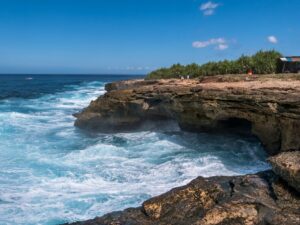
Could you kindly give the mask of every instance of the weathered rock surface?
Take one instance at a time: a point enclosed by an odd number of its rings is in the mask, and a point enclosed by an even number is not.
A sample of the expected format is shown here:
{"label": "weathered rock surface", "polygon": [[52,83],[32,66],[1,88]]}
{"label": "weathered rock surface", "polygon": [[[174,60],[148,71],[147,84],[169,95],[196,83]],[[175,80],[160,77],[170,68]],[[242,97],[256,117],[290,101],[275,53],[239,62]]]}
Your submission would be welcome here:
{"label": "weathered rock surface", "polygon": [[290,186],[294,188],[299,192],[300,192],[300,151],[296,151],[294,152],[287,152],[281,153],[278,155],[272,157],[271,156],[269,160],[273,168],[274,172],[287,181]]}
{"label": "weathered rock surface", "polygon": [[91,103],[86,109],[76,115],[77,119],[75,125],[82,128],[97,130],[102,132],[127,131],[140,127],[145,121],[153,121],[170,119],[176,121],[182,129],[197,131],[218,131],[224,129],[228,132],[234,131],[231,128],[237,125],[239,130],[250,124],[251,132],[261,140],[270,155],[281,154],[269,158],[275,172],[269,171],[263,172],[253,175],[226,177],[197,178],[185,186],[179,187],[157,197],[152,198],[144,202],[141,207],[127,209],[120,212],[115,212],[87,221],[74,223],[74,225],[237,225],[250,225],[254,224],[263,225],[300,225],[300,151],[300,117],[300,80],[289,80],[269,79],[246,82],[242,81],[238,78],[234,78],[235,82],[229,82],[223,77],[210,77],[205,80],[170,80],[148,81],[139,80],[111,83],[106,86],[107,93]]}
{"label": "weathered rock surface", "polygon": [[128,209],[121,212],[114,212],[92,220],[74,223],[74,225],[251,225],[255,224],[276,225],[300,225],[300,198],[299,193],[288,187],[284,181],[270,171],[252,175],[229,177],[217,177],[205,178],[199,177],[186,185],[172,190],[160,196],[148,200],[143,203],[141,207]]}
{"label": "weathered rock surface", "polygon": [[300,130],[300,80],[278,80],[274,79],[261,81],[218,82],[213,80],[208,82],[202,82],[198,80],[170,80],[146,81],[138,80],[113,83],[107,85],[107,93],[91,103],[86,109],[75,115],[77,119],[75,125],[81,128],[92,129],[103,132],[128,131],[138,127],[145,121],[149,120],[170,119],[177,121],[182,129],[196,131],[214,131],[224,129],[228,130],[233,124],[249,122],[253,133],[261,140],[269,154],[273,155],[282,151],[299,150],[300,146],[299,136]]}

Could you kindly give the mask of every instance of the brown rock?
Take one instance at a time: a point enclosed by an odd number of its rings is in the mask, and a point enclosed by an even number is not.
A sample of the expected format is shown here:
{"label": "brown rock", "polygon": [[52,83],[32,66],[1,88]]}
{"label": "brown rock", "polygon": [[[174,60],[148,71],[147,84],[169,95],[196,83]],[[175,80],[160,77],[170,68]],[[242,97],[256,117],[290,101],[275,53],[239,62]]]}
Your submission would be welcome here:
{"label": "brown rock", "polygon": [[300,195],[291,189],[275,175],[270,171],[252,175],[229,177],[217,177],[205,178],[199,177],[186,185],[172,190],[164,194],[145,201],[141,207],[128,209],[120,212],[111,213],[95,219],[87,221],[74,223],[74,225],[152,225],[252,225],[257,224],[280,225],[285,224],[292,225],[296,225],[300,224]]}
{"label": "brown rock", "polygon": [[94,101],[80,113],[76,114],[77,119],[75,125],[81,128],[98,130],[102,132],[127,131],[138,128],[145,121],[167,119],[176,121],[182,129],[194,131],[220,131],[233,132],[234,125],[238,125],[237,129],[241,130],[244,125],[261,140],[269,154],[273,155],[281,151],[300,150],[300,143],[298,135],[300,131],[300,80],[294,80],[289,81],[275,80],[240,82],[211,82],[201,83],[197,80],[170,80],[148,81],[137,80],[112,83],[107,85],[108,92]]}
{"label": "brown rock", "polygon": [[299,152],[284,152],[291,150],[300,150],[299,136],[300,130],[300,80],[267,80],[243,82],[239,80],[232,82],[217,82],[218,79],[211,78],[202,83],[197,80],[190,80],[128,81],[113,83],[106,86],[108,92],[94,101],[80,113],[76,114],[77,119],[75,125],[81,128],[97,130],[103,132],[138,129],[145,121],[170,120],[176,121],[182,129],[196,131],[220,131],[233,132],[245,130],[257,135],[266,148],[269,154],[283,153],[269,159],[277,176],[271,171],[263,172],[253,175],[226,177],[197,178],[185,186],[179,187],[159,196],[150,199],[144,202],[141,207],[127,209],[121,212],[114,212],[92,220],[74,223],[86,225],[229,225],[251,225],[255,224],[264,225],[300,225],[299,166]]}
{"label": "brown rock", "polygon": [[300,151],[296,151],[292,152],[285,152],[275,156],[271,157],[270,158],[269,160],[273,168],[274,172],[288,182],[289,185],[294,188],[298,191],[300,192]]}

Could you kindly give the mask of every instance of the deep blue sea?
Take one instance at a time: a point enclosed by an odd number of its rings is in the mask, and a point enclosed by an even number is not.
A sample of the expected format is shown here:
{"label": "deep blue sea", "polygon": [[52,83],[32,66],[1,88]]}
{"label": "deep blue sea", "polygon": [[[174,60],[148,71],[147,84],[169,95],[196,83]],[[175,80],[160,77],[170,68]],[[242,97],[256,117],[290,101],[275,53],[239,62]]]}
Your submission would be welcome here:
{"label": "deep blue sea", "polygon": [[136,78],[132,76],[49,75],[0,75],[0,225],[31,225],[36,224],[51,225],[80,220],[90,219],[108,212],[138,206],[149,197],[162,193],[176,186],[185,184],[198,176],[233,175],[251,173],[267,169],[270,167],[265,161],[266,156],[259,142],[253,137],[242,137],[229,134],[225,135],[200,133],[196,134],[180,131],[175,125],[156,131],[107,134],[93,134],[81,131],[73,126],[75,119],[72,115],[88,105],[90,101],[105,93],[104,84],[112,81]]}

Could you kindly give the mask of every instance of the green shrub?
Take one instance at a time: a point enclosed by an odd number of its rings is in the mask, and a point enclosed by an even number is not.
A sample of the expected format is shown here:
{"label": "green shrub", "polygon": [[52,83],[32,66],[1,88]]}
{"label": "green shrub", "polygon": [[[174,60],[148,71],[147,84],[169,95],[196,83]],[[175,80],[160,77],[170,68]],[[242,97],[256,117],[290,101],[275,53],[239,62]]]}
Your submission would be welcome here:
{"label": "green shrub", "polygon": [[255,55],[251,56],[247,56],[243,55],[236,60],[231,61],[227,60],[216,62],[209,62],[202,65],[199,65],[195,63],[191,64],[185,66],[178,63],[173,65],[169,68],[163,68],[153,71],[147,75],[146,79],[155,79],[166,78],[164,79],[173,78],[178,78],[189,75],[192,78],[204,76],[218,75],[233,74],[244,74],[251,70],[256,74],[269,74],[276,73],[281,71],[281,66],[279,62],[279,59],[282,55],[278,52],[274,50],[269,51],[258,51]]}

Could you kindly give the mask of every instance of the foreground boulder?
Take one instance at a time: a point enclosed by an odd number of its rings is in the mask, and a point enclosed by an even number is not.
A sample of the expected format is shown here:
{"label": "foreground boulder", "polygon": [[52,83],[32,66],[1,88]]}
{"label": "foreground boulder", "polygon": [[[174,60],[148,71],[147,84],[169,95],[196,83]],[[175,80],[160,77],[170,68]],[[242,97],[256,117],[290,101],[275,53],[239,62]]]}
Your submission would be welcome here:
{"label": "foreground boulder", "polygon": [[128,209],[121,212],[114,212],[95,219],[82,222],[73,223],[73,225],[176,225],[252,225],[256,224],[275,225],[296,225],[300,224],[300,198],[299,193],[288,187],[284,181],[283,181],[271,171],[267,171],[252,175],[229,177],[215,177],[207,178],[199,177],[186,185],[172,190],[162,195],[155,197],[144,202],[141,207]]}
{"label": "foreground boulder", "polygon": [[[211,78],[206,81],[192,80],[167,80],[151,81],[135,80],[108,84],[106,88],[108,92],[94,101],[80,113],[76,114],[77,119],[75,125],[81,128],[96,130],[102,132],[127,131],[138,128],[146,121],[175,120],[182,129],[193,131],[215,131],[224,130],[229,133],[235,125],[248,126],[252,133],[260,139],[269,154],[273,155],[282,151],[299,150],[300,146],[299,136],[300,130],[300,80],[289,80],[269,79],[249,81],[221,81]],[[243,128],[238,127],[239,131]]]}
{"label": "foreground boulder", "polygon": [[300,151],[297,151],[293,152],[285,152],[270,158],[269,160],[273,168],[274,172],[284,179],[286,181],[287,181],[290,186],[294,188],[299,192],[300,192]]}

